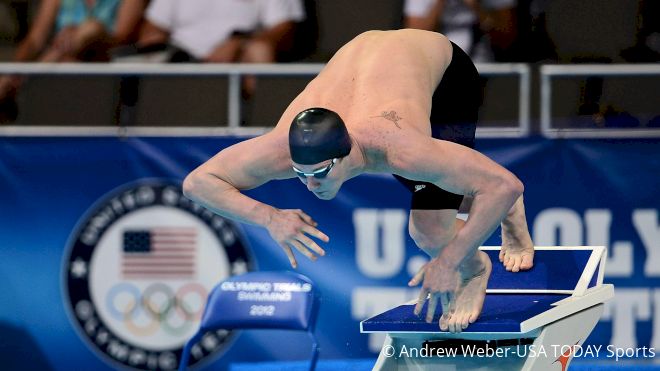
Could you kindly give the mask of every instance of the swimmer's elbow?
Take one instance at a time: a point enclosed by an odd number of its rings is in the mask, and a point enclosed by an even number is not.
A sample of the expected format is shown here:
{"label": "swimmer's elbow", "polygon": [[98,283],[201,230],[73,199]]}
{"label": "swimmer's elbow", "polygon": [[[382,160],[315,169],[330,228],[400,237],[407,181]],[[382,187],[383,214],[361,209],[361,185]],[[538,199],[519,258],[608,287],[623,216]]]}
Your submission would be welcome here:
{"label": "swimmer's elbow", "polygon": [[524,190],[524,186],[522,182],[513,174],[509,173],[508,175],[504,177],[501,181],[501,186],[500,188],[504,194],[514,202],[523,194]]}
{"label": "swimmer's elbow", "polygon": [[516,179],[516,189],[515,189],[517,196],[516,198],[518,198],[523,195],[524,191],[524,185],[517,177]]}
{"label": "swimmer's elbow", "polygon": [[200,182],[201,182],[199,173],[196,170],[187,175],[183,182],[182,188],[184,196],[190,200],[194,200],[198,195],[200,187]]}
{"label": "swimmer's elbow", "polygon": [[218,175],[208,171],[203,165],[200,168],[196,169],[186,176],[183,182],[182,189],[184,196],[193,201],[204,204],[211,199],[216,199],[226,191],[232,189],[236,189],[230,183]]}
{"label": "swimmer's elbow", "polygon": [[193,201],[199,202],[206,198],[213,188],[213,181],[214,177],[200,169],[196,169],[189,174],[184,180],[182,187],[184,196]]}

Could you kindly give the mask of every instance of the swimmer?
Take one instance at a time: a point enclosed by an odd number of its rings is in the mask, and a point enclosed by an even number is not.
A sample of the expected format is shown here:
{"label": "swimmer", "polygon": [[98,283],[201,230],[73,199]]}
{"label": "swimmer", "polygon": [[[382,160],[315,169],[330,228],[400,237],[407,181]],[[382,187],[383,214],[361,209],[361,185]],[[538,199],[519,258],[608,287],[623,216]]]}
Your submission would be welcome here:
{"label": "swimmer", "polygon": [[[320,73],[289,105],[272,131],[226,148],[188,175],[183,185],[185,195],[218,214],[242,222],[263,226],[284,251],[293,267],[298,266],[293,249],[313,260],[326,253],[313,238],[328,243],[329,237],[318,229],[315,221],[301,210],[281,210],[248,197],[240,191],[257,187],[271,180],[297,177],[318,199],[329,200],[335,197],[344,182],[362,173],[391,173],[412,193],[409,232],[416,244],[432,258],[410,281],[410,286],[423,283],[415,313],[419,315],[425,301],[429,299],[426,320],[432,322],[439,299],[444,310],[438,325],[442,331],[460,332],[477,319],[481,311],[491,267],[490,259],[477,249],[501,223],[503,244],[500,260],[509,271],[531,269],[534,251],[526,223],[522,196],[523,184],[509,171],[473,149],[480,94],[477,70],[467,55],[440,33],[417,30],[369,31],[358,36],[340,49]],[[456,218],[464,197],[470,204],[467,222]]]}

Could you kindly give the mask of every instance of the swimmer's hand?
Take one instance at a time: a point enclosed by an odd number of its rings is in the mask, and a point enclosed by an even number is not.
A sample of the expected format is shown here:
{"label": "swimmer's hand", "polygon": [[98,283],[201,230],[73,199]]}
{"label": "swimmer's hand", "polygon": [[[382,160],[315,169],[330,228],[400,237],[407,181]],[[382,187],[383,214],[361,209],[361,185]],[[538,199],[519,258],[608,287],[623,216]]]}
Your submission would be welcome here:
{"label": "swimmer's hand", "polygon": [[285,210],[275,209],[266,227],[270,235],[284,251],[288,257],[292,267],[297,269],[297,262],[292,250],[294,248],[314,262],[318,258],[314,253],[320,256],[325,256],[325,251],[313,240],[309,236],[314,237],[326,243],[329,241],[329,237],[316,228],[318,224],[309,216],[299,209],[293,210]]}
{"label": "swimmer's hand", "polygon": [[[408,284],[410,286],[416,286],[423,280],[422,288],[419,295],[417,303],[414,310],[415,315],[419,316],[428,296],[429,302],[425,319],[428,324],[432,322],[436,310],[438,299],[440,299],[443,313],[440,323],[449,319],[455,310],[456,295],[460,279],[460,275],[457,267],[454,267],[442,260],[435,258],[422,267],[418,273],[412,278]],[[441,328],[443,331],[447,328]]]}

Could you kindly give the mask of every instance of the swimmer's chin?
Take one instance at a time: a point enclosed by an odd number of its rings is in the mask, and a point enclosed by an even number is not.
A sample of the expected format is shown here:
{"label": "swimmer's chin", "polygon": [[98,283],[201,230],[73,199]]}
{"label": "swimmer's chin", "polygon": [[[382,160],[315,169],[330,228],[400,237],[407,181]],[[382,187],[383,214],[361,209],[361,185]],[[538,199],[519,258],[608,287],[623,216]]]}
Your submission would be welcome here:
{"label": "swimmer's chin", "polygon": [[329,200],[333,199],[336,195],[336,193],[324,192],[320,192],[322,193],[314,193],[314,195],[318,198],[322,200]]}

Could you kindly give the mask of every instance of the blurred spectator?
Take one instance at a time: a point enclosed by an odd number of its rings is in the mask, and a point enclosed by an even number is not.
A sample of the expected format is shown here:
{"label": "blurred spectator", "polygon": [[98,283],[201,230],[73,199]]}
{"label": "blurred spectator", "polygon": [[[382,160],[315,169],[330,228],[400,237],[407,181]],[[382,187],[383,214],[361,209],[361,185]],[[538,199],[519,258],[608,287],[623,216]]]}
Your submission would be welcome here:
{"label": "blurred spectator", "polygon": [[0,43],[7,41],[12,41],[17,33],[18,26],[15,14],[12,10],[9,3],[0,2]]}
{"label": "blurred spectator", "polygon": [[517,35],[516,16],[517,0],[406,0],[404,4],[404,26],[408,28],[416,28],[441,32],[468,53],[475,62],[506,61],[510,60],[511,51]]}
{"label": "blurred spectator", "polygon": [[518,29],[519,31],[517,41],[519,54],[516,61],[537,63],[538,62],[556,62],[558,58],[555,46],[549,36],[546,23],[546,9],[550,0],[519,0],[518,5]]}
{"label": "blurred spectator", "polygon": [[638,23],[636,39],[635,45],[623,51],[621,56],[627,61],[632,62],[645,63],[660,62],[660,2],[656,0],[640,0],[639,6]]}
{"label": "blurred spectator", "polygon": [[[114,46],[130,42],[135,39],[146,4],[146,0],[42,0],[34,21],[27,35],[20,43],[14,57],[14,61],[19,62],[37,61],[44,62],[98,61],[108,61],[109,49]],[[17,113],[15,97],[22,80],[19,76],[0,76],[0,122],[15,120]]]}
{"label": "blurred spectator", "polygon": [[[166,43],[177,49],[169,60],[174,61],[192,61],[218,63],[271,63],[276,61],[278,52],[285,51],[293,47],[295,24],[305,19],[303,0],[155,0],[148,7],[146,16],[147,20],[140,34],[139,47],[144,48],[150,45]],[[244,81],[244,94],[251,95],[256,83],[253,77]]]}
{"label": "blurred spectator", "polygon": [[305,18],[302,0],[154,0],[148,7],[146,16],[147,20],[140,35],[139,45],[143,46],[161,43],[168,43],[187,53],[192,61],[224,63],[235,62],[275,62],[277,51],[291,47],[294,25]]}

